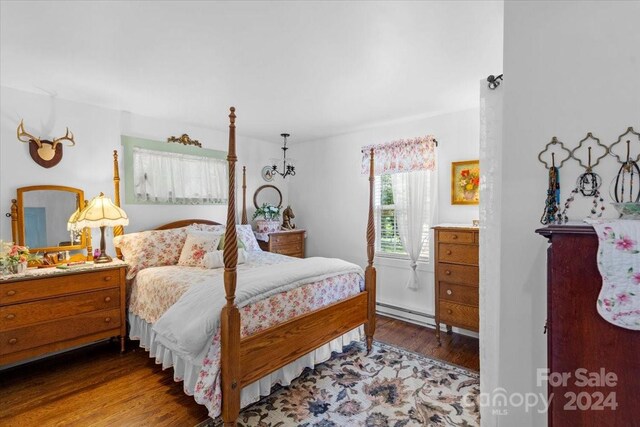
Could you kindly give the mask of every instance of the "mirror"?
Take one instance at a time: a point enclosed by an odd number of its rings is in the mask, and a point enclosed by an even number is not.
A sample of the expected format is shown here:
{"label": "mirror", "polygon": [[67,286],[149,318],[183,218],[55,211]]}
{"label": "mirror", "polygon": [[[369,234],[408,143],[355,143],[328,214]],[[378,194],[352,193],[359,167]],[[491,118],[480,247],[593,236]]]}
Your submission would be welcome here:
{"label": "mirror", "polygon": [[282,206],[282,195],[279,189],[272,185],[263,185],[257,189],[254,195],[253,201],[256,208],[260,207],[266,203],[273,206],[280,207]]}
{"label": "mirror", "polygon": [[74,232],[67,230],[67,223],[71,215],[78,209],[82,209],[85,203],[83,190],[71,187],[44,185],[18,188],[11,215],[12,221],[13,240],[20,245],[28,246],[31,253],[80,250],[88,246],[88,240],[84,231]]}

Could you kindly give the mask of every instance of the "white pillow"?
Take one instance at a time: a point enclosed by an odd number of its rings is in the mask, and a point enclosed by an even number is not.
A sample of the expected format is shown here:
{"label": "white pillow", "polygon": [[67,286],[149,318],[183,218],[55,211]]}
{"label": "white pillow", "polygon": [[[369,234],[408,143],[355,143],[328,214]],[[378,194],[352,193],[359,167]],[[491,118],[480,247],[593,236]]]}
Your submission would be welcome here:
{"label": "white pillow", "polygon": [[261,249],[252,230],[251,225],[247,224],[243,225],[236,225],[236,229],[238,237],[244,245],[247,251],[261,251]]}
{"label": "white pillow", "polygon": [[[224,251],[220,250],[215,251],[206,253],[203,260],[202,265],[205,268],[211,269],[224,267],[223,254]],[[238,259],[237,264],[242,264],[246,262],[246,251],[243,249],[238,249]]]}
{"label": "white pillow", "polygon": [[216,251],[222,236],[218,233],[201,231],[189,230],[178,261],[178,265],[187,266],[201,266],[206,253]]}

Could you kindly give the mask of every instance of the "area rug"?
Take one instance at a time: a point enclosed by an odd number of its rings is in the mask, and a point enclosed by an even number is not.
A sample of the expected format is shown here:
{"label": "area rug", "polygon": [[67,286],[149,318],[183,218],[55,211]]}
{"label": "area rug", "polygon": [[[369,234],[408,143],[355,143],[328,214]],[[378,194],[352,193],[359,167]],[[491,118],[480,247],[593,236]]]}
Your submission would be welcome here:
{"label": "area rug", "polygon": [[[255,427],[283,427],[287,426],[314,427],[360,426],[371,427],[442,426],[479,426],[479,409],[477,398],[479,391],[479,374],[444,362],[432,359],[386,344],[375,342],[372,353],[367,357],[362,343],[351,344],[343,353],[333,355],[332,359],[307,370],[287,387],[275,386],[270,395],[243,410],[238,420],[238,426]],[[202,423],[196,427],[216,427],[222,425],[220,418]]]}

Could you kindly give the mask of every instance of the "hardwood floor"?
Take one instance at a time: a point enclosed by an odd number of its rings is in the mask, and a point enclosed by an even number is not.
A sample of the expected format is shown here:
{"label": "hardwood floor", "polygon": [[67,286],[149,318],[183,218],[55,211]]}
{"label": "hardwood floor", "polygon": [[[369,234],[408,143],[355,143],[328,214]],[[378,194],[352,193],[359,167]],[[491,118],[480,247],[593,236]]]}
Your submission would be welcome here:
{"label": "hardwood floor", "polygon": [[[193,426],[207,418],[207,410],[182,391],[182,383],[173,382],[173,370],[163,371],[136,342],[130,342],[126,353],[120,355],[117,343],[101,343],[0,372],[0,426]],[[379,316],[375,339],[395,345],[409,350],[475,370],[479,367],[478,340],[455,334],[442,336],[442,347],[437,347],[434,330]]]}

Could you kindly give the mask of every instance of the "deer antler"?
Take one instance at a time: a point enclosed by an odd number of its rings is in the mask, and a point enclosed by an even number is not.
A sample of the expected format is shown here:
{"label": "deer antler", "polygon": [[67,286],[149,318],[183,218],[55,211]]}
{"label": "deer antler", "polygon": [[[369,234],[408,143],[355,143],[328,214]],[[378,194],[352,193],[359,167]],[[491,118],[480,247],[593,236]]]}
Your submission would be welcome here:
{"label": "deer antler", "polygon": [[75,145],[74,136],[72,132],[70,136],[70,133],[68,127],[66,129],[66,133],[64,137],[54,139],[52,142],[53,149],[55,149],[60,142],[66,140],[70,141],[72,143],[68,146],[73,146]]}
{"label": "deer antler", "polygon": [[[27,143],[30,141],[33,141],[38,145],[39,149],[42,145],[39,138],[36,137],[26,132],[24,128],[23,120],[22,119],[17,129],[17,137],[19,141]],[[27,138],[25,139],[22,138]]]}

